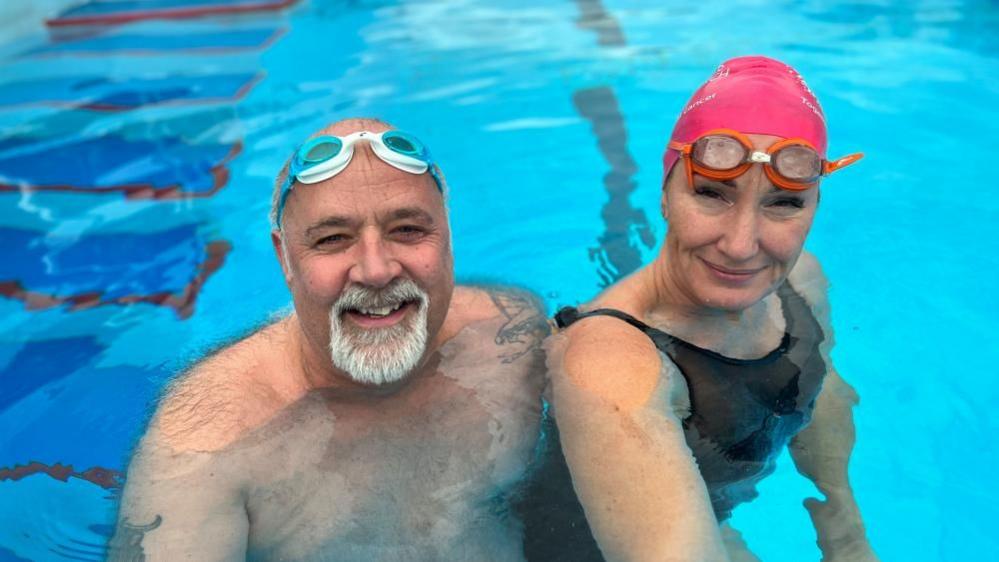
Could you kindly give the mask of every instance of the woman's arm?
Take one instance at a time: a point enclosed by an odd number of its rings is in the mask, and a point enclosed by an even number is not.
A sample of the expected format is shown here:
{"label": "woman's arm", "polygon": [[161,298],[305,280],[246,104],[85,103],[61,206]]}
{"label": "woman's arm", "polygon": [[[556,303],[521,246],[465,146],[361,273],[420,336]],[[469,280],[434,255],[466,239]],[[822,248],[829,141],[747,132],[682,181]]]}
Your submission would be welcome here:
{"label": "woman's arm", "polygon": [[855,441],[855,430],[851,408],[858,403],[857,393],[831,368],[826,376],[822,391],[817,399],[811,423],[792,440],[790,448],[792,457],[799,472],[813,481],[825,497],[825,502],[811,497],[805,503],[817,532],[819,546],[823,553],[823,562],[878,560],[867,539],[863,522],[848,477],[848,463]]}
{"label": "woman's arm", "polygon": [[798,471],[813,481],[825,497],[825,502],[811,497],[805,503],[814,524],[825,562],[840,561],[866,561],[878,560],[868,541],[857,503],[848,479],[848,465],[855,441],[855,429],[852,410],[859,402],[859,397],[855,390],[841,378],[832,365],[830,354],[834,341],[828,298],[828,282],[816,259],[808,253],[803,253],[790,277],[792,284],[810,305],[826,336],[820,350],[828,367],[822,390],[816,400],[811,423],[794,438],[790,445],[790,451]]}
{"label": "woman's arm", "polygon": [[550,339],[548,347],[554,411],[572,481],[592,531],[607,561],[710,561],[727,560],[705,486],[685,439],[679,420],[673,413],[668,401],[674,375],[661,375],[662,363],[657,350],[645,336],[617,319],[591,318]]}

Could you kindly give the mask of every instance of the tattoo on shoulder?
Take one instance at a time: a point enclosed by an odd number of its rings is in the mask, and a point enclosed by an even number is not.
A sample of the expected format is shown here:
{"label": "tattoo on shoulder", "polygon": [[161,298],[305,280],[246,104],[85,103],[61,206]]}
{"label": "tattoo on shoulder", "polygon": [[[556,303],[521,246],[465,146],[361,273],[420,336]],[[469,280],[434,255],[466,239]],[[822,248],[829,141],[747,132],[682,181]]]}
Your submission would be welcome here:
{"label": "tattoo on shoulder", "polygon": [[550,332],[550,328],[544,317],[538,304],[535,300],[524,294],[508,291],[488,291],[489,296],[502,315],[505,320],[497,332],[494,342],[499,346],[517,344],[517,349],[503,353],[500,357],[503,363],[509,363],[539,348],[542,341]]}
{"label": "tattoo on shoulder", "polygon": [[162,522],[161,515],[156,515],[152,522],[144,525],[133,524],[126,519],[121,522],[110,545],[108,562],[144,562],[146,558],[142,544],[145,534],[158,528]]}

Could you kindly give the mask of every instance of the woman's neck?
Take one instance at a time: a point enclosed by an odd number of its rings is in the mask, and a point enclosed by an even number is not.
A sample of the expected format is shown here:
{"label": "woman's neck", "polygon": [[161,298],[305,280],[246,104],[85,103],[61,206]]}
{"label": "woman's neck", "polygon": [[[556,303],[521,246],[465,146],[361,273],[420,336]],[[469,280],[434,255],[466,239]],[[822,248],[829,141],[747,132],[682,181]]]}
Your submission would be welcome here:
{"label": "woman's neck", "polygon": [[689,291],[672,270],[669,252],[665,247],[655,260],[621,283],[620,291],[610,291],[600,304],[624,309],[653,326],[663,329],[675,336],[700,346],[722,352],[729,350],[736,354],[757,352],[782,336],[784,327],[776,297],[769,295],[748,308],[736,311],[720,309],[704,305]]}

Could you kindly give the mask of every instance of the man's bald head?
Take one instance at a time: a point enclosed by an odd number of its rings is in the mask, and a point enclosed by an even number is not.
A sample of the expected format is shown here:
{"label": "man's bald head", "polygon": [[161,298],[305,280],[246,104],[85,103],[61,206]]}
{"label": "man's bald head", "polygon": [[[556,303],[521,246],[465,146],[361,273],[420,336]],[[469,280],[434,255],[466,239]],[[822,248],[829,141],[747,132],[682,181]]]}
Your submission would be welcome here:
{"label": "man's bald head", "polygon": [[[376,134],[396,128],[389,123],[373,117],[350,117],[332,123],[310,135],[309,139],[325,135],[343,137],[361,131],[368,131]],[[281,201],[281,188],[284,184],[291,167],[291,161],[296,155],[292,154],[285,162],[274,181],[274,189],[271,195],[271,209],[270,216],[272,228],[280,230],[277,220],[278,205]],[[363,152],[372,150],[367,146],[358,146],[354,150]],[[438,168],[438,174],[444,184],[443,175]],[[446,184],[441,186],[446,194]]]}
{"label": "man's bald head", "polygon": [[[343,137],[352,133],[366,130],[375,133],[393,129],[392,125],[376,118],[347,118],[332,123],[320,130],[310,135],[309,139],[319,136],[328,135]],[[294,154],[291,154],[279,172],[275,180],[272,195],[272,203],[270,213],[270,221],[273,228],[278,228],[277,219],[277,212],[283,186],[286,180]]]}

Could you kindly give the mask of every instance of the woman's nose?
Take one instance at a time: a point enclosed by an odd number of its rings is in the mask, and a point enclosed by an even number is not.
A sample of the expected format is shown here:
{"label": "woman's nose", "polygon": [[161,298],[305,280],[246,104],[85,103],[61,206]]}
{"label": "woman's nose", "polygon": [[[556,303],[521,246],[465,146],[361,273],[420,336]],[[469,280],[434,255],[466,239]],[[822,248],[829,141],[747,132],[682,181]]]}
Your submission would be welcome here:
{"label": "woman's nose", "polygon": [[734,210],[734,214],[729,216],[722,236],[718,245],[719,249],[723,254],[734,262],[745,262],[756,256],[759,250],[759,226],[760,221],[759,212],[755,207],[747,205],[739,205]]}

